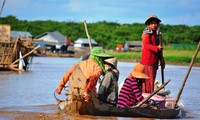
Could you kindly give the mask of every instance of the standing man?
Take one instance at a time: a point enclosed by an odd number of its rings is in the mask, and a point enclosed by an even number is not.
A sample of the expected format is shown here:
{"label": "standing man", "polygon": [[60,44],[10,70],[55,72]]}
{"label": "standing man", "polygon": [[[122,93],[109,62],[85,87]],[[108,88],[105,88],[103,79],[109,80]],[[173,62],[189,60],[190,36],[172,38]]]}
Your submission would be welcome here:
{"label": "standing man", "polygon": [[[158,67],[158,60],[159,60],[161,56],[160,57],[160,52],[163,48],[163,46],[160,46],[158,37],[159,39],[158,33],[160,25],[161,20],[155,15],[150,15],[145,22],[146,26],[147,25],[143,32],[142,37],[142,52],[141,59],[140,63],[145,66],[143,67],[145,68],[144,73],[150,77],[149,79],[145,80],[142,84],[142,92],[145,93],[152,93],[154,90],[154,84]],[[165,65],[164,59],[163,60],[163,69]]]}

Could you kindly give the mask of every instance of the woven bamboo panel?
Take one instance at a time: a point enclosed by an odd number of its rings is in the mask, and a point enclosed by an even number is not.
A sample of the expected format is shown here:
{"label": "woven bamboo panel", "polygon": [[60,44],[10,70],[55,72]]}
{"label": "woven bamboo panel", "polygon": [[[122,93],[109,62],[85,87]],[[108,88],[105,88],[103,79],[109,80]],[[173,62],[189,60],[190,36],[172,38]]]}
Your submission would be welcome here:
{"label": "woven bamboo panel", "polygon": [[0,24],[0,42],[10,42],[10,33],[11,29],[10,25],[4,25]]}

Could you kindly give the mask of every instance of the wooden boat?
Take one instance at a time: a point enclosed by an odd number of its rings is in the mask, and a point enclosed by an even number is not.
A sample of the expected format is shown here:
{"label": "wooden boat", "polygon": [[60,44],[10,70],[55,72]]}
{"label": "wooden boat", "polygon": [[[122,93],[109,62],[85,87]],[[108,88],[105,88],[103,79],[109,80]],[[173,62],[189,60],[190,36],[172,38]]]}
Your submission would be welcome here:
{"label": "wooden boat", "polygon": [[86,111],[79,114],[83,114],[99,116],[111,116],[128,117],[137,117],[154,118],[165,119],[172,118],[176,118],[178,115],[180,111],[180,109],[178,108],[171,109],[167,108],[163,109],[155,109],[147,107],[147,108],[138,107],[126,109],[119,108],[112,106],[112,105],[101,102],[96,99],[88,103],[84,102],[82,102],[82,106],[80,110],[80,111],[84,111],[84,110]]}
{"label": "wooden boat", "polygon": [[71,100],[62,102],[58,105],[61,111],[66,113],[67,114],[75,114],[86,115],[103,116],[107,116],[126,117],[136,117],[151,118],[168,119],[177,118],[180,112],[181,112],[179,108],[180,107],[172,108],[157,109],[150,107],[142,107],[124,108],[119,108],[114,106],[100,101],[95,97],[93,97],[97,95],[92,95],[90,102],[85,102],[83,97],[79,95],[73,95]]}
{"label": "wooden boat", "polygon": [[[76,114],[85,115],[104,116],[108,116],[127,117],[137,117],[150,118],[169,119],[173,118],[177,118],[180,112],[180,111],[179,107],[173,108],[156,109],[149,107],[142,107],[124,108],[119,108],[109,104],[101,102],[96,98],[95,97],[89,102],[85,102],[83,98],[80,96],[74,96],[69,105],[67,102],[68,101],[62,102],[58,105],[61,110],[67,114]],[[64,108],[63,106],[64,104]]]}
{"label": "wooden boat", "polygon": [[[137,106],[130,108],[123,108],[125,109],[115,107],[115,106],[99,101],[95,92],[90,93],[90,100],[89,102],[85,102],[84,97],[84,86],[86,82],[86,78],[81,74],[82,72],[79,66],[77,66],[75,70],[72,74],[69,79],[69,83],[68,92],[66,95],[68,96],[67,101],[63,101],[58,104],[59,107],[61,111],[70,114],[75,114],[77,113],[81,115],[85,115],[104,116],[110,116],[129,117],[136,117],[155,118],[162,118],[166,119],[171,118],[175,118],[179,115],[180,110],[178,106],[169,108],[168,107],[162,108],[163,109],[159,108],[156,109],[152,107],[145,107]],[[160,88],[156,90],[141,102],[137,104],[140,105],[154,95],[167,84],[170,80],[167,81],[167,82],[163,84]],[[54,97],[58,100],[56,96]]]}

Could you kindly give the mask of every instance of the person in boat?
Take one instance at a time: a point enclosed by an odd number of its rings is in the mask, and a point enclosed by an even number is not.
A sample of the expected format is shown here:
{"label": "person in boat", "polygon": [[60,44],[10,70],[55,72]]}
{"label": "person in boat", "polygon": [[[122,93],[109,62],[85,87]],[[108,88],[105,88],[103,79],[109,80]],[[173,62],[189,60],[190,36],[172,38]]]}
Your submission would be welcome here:
{"label": "person in boat", "polygon": [[104,59],[104,63],[106,71],[106,72],[101,82],[100,81],[100,85],[98,91],[98,98],[99,100],[113,105],[116,106],[117,101],[118,97],[118,86],[119,70],[117,68],[117,64],[118,62],[116,58],[110,58],[105,60]]}
{"label": "person in boat", "polygon": [[[144,73],[149,76],[149,79],[146,80],[142,82],[142,92],[145,93],[152,93],[154,90],[154,84],[158,67],[158,60],[160,59],[160,55],[159,54],[161,49],[162,51],[163,47],[164,46],[160,46],[159,43],[159,39],[158,35],[159,31],[159,25],[161,21],[158,17],[154,15],[150,15],[145,22],[146,26],[147,25],[142,34],[142,46],[141,59],[140,64],[144,65]],[[163,58],[162,61],[161,65],[163,65],[163,69],[165,66],[165,62]]]}
{"label": "person in boat", "polygon": [[[86,81],[84,85],[83,83],[81,87],[84,87],[84,90],[83,95],[86,102],[88,102],[90,97],[89,95],[93,90],[93,92],[95,91],[96,93],[96,87],[97,81],[102,74],[106,72],[104,65],[104,59],[114,57],[106,53],[105,52],[102,47],[95,47],[91,50],[90,54],[89,59],[82,61],[77,63],[66,72],[60,81],[60,82],[57,89],[55,91],[56,93],[61,94],[61,92],[65,86],[65,85],[70,79],[71,77],[72,81],[70,84],[71,86],[75,84],[78,85],[80,85],[82,80],[81,79],[83,78],[72,79],[75,77],[79,77],[84,76],[87,82]],[[72,74],[76,72],[78,68],[80,69],[78,73],[76,75]],[[75,81],[81,81],[76,83],[75,82]],[[72,77],[70,76],[75,75]]]}
{"label": "person in boat", "polygon": [[121,89],[119,93],[117,105],[117,107],[122,108],[129,108],[136,105],[136,104],[144,99],[144,97],[142,95],[141,86],[141,82],[144,81],[146,80],[144,79],[149,79],[149,77],[145,74],[144,73],[144,66],[140,64],[136,64],[130,74],[125,80]]}

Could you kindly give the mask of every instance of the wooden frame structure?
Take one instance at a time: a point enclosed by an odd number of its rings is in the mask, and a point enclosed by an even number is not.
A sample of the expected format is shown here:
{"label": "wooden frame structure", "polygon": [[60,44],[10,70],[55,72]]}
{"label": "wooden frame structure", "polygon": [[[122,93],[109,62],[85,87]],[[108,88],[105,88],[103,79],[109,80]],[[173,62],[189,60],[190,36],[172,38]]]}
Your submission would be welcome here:
{"label": "wooden frame structure", "polygon": [[[20,38],[20,37],[12,39],[11,40],[10,33],[10,26],[8,25],[1,25],[0,23],[0,71],[14,70],[15,71],[26,71],[30,62],[30,58],[31,60],[33,56],[32,54],[38,47],[34,48],[33,43],[31,38],[23,39]],[[19,62],[22,58],[23,59],[25,64],[23,67],[23,69],[19,69]],[[19,55],[21,51],[22,57],[21,59]]]}

